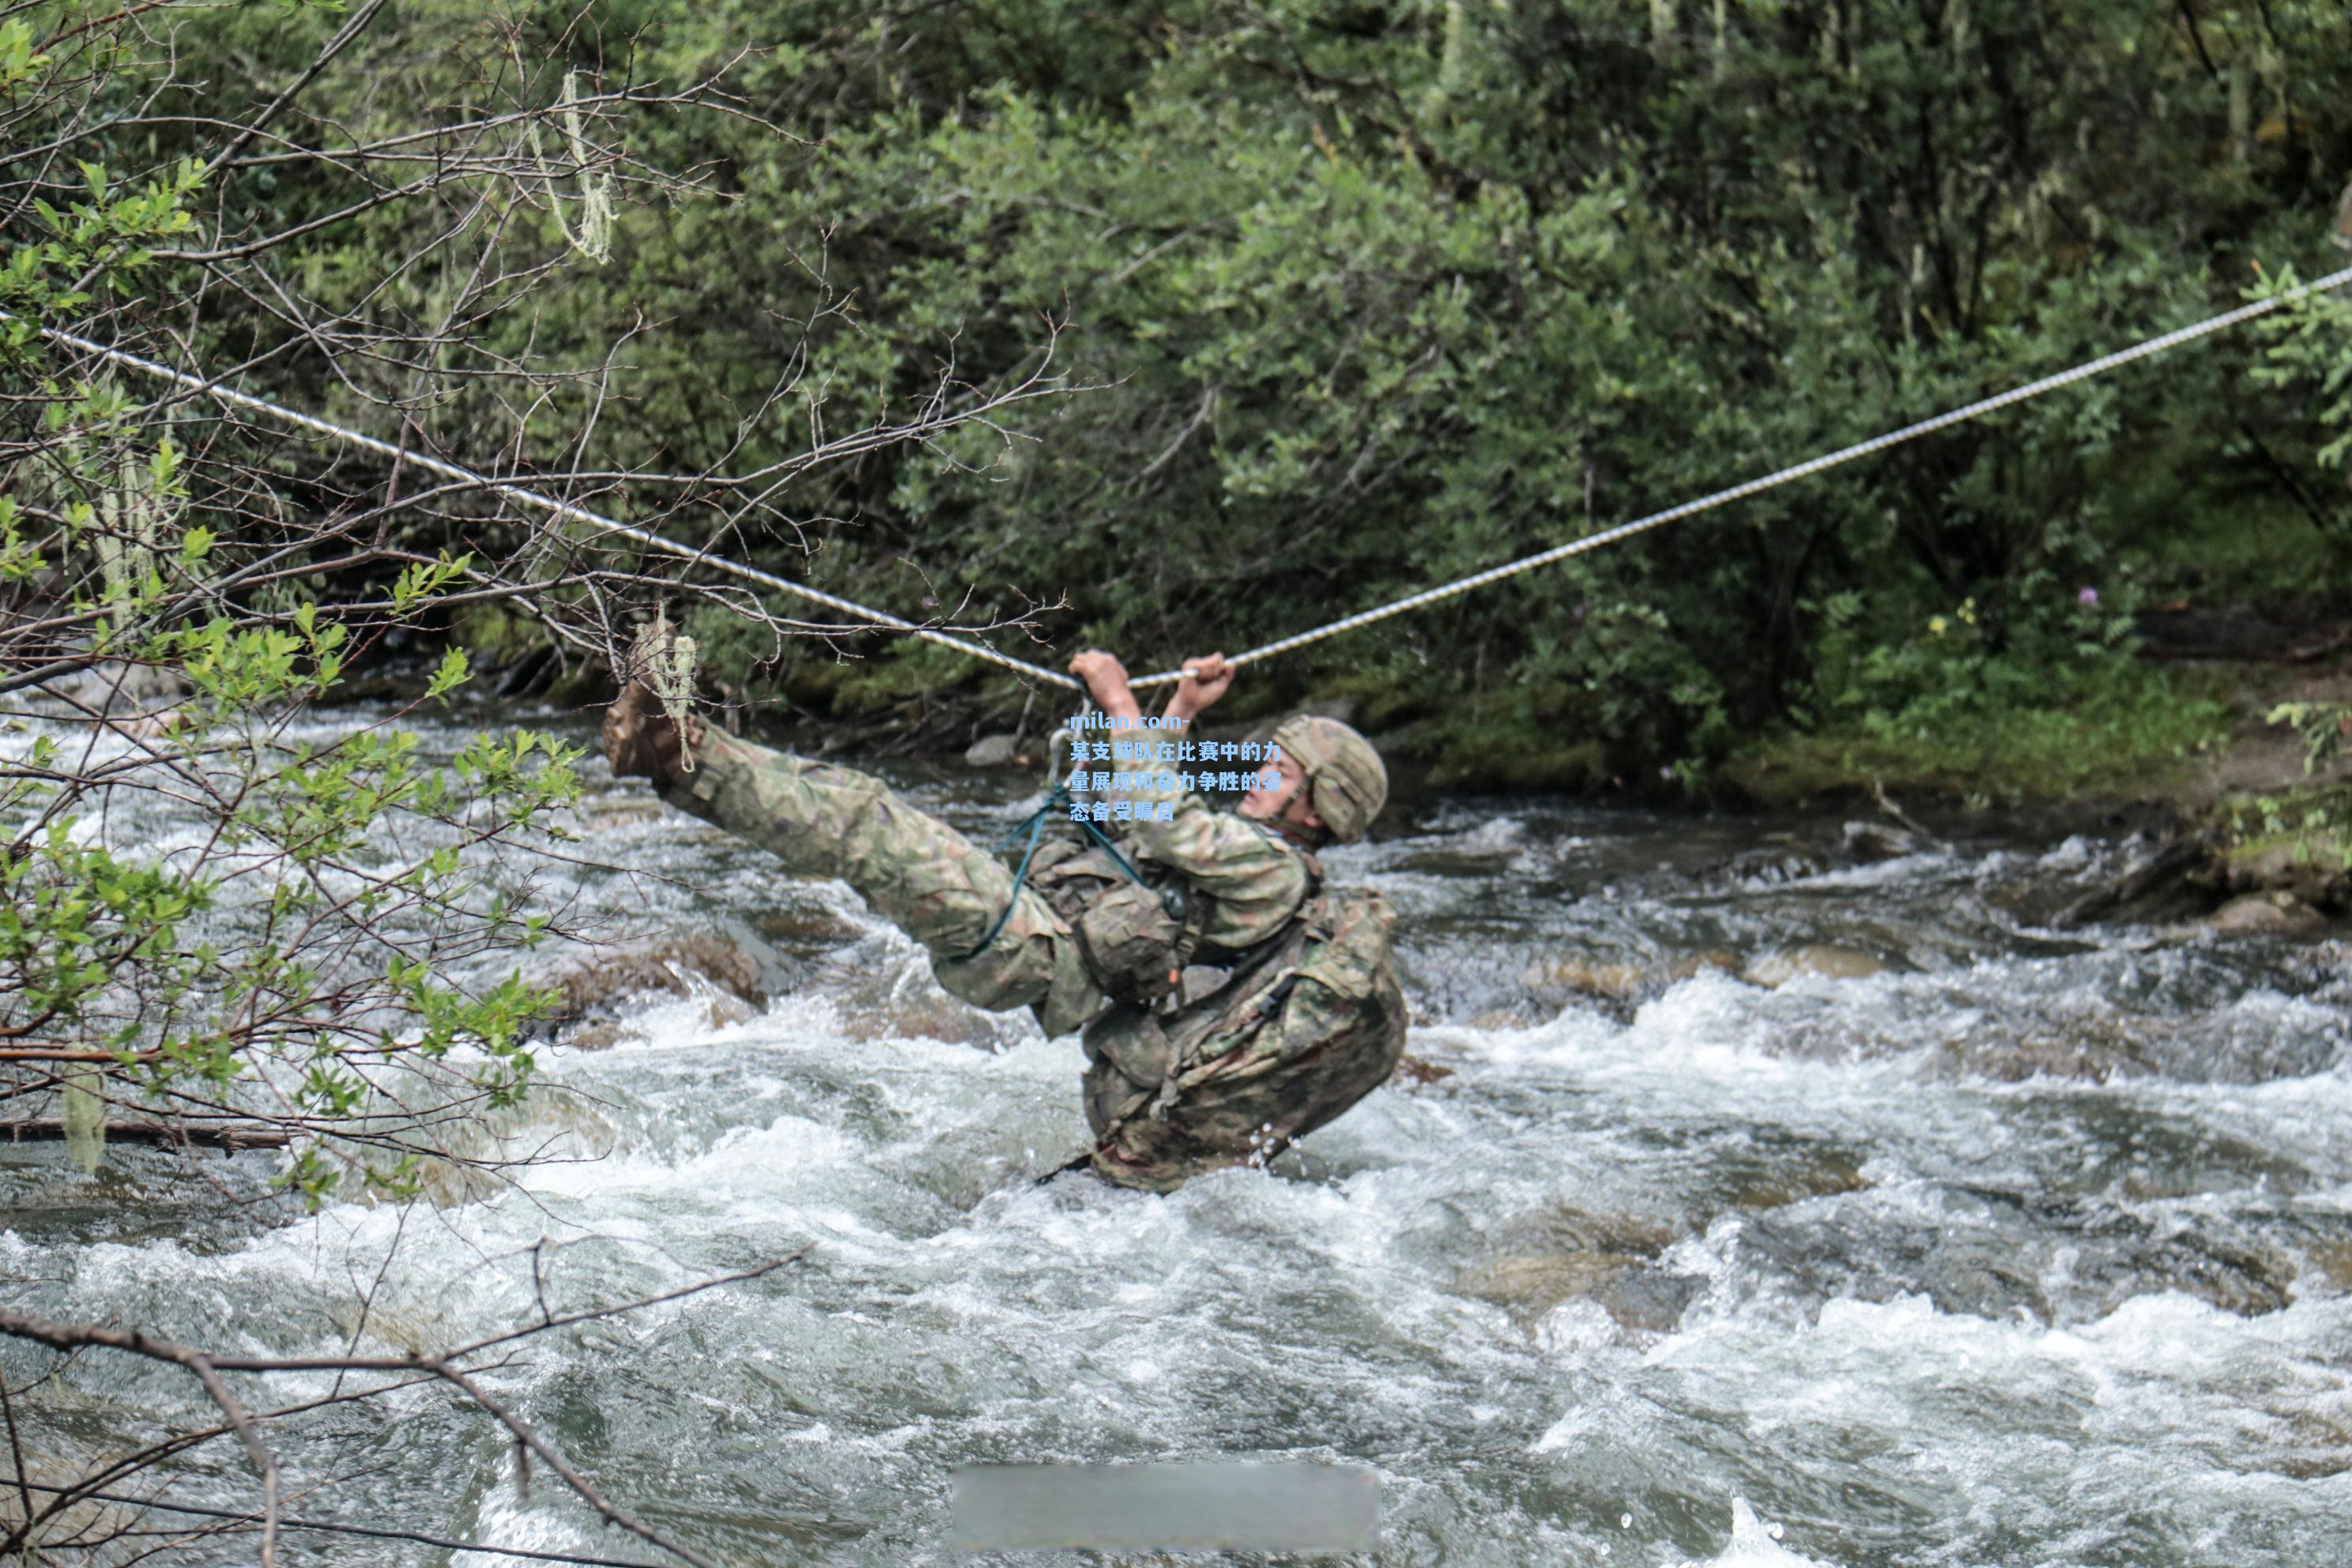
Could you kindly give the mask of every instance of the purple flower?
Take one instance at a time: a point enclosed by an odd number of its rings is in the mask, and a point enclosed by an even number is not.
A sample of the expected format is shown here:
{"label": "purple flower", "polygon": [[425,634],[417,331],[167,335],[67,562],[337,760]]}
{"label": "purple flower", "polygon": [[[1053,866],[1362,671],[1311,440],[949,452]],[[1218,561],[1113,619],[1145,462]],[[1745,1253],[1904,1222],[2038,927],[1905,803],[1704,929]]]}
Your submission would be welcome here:
{"label": "purple flower", "polygon": [[2099,602],[2098,591],[2094,587],[2085,586],[2080,590],[2077,596],[2078,603],[2084,605],[2096,605]]}

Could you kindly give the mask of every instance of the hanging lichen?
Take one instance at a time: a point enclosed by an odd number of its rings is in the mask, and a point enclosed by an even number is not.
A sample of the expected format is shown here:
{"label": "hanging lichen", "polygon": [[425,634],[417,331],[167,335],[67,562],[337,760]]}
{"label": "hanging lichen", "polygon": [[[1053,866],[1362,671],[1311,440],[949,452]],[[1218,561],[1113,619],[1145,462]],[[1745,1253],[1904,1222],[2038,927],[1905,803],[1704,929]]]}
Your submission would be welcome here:
{"label": "hanging lichen", "polygon": [[1445,0],[1440,61],[1433,94],[1437,100],[1449,100],[1458,95],[1463,89],[1468,52],[1468,22],[1465,0]]}
{"label": "hanging lichen", "polygon": [[2248,162],[2251,145],[2252,116],[2251,72],[2245,61],[2240,60],[2228,67],[2228,146],[2230,162],[2242,167]]}
{"label": "hanging lichen", "polygon": [[[565,216],[566,195],[560,191],[553,173],[542,176],[556,223],[567,242],[580,254],[599,264],[608,259],[614,211],[612,199],[613,178],[608,170],[596,168],[596,149],[587,141],[579,108],[578,72],[567,70],[563,78],[558,114],[566,154],[578,184],[579,221],[576,228]],[[525,123],[534,163],[546,163],[535,121]]]}
{"label": "hanging lichen", "polygon": [[100,490],[98,510],[100,526],[92,542],[100,574],[101,591],[113,627],[119,634],[133,618],[158,556],[165,547],[173,515],[166,497],[176,454],[167,440],[152,464],[142,464],[128,454],[122,458],[115,482]]}
{"label": "hanging lichen", "polygon": [[77,1067],[65,1072],[60,1095],[64,1138],[68,1157],[84,1173],[95,1173],[102,1158],[105,1140],[105,1104],[102,1095],[102,1079],[97,1067]]}
{"label": "hanging lichen", "polygon": [[2283,55],[2271,42],[2265,41],[2257,49],[2255,64],[2256,76],[2270,96],[2271,112],[2253,129],[2254,141],[2265,142],[2280,140],[2289,135],[2293,128],[2286,63]]}

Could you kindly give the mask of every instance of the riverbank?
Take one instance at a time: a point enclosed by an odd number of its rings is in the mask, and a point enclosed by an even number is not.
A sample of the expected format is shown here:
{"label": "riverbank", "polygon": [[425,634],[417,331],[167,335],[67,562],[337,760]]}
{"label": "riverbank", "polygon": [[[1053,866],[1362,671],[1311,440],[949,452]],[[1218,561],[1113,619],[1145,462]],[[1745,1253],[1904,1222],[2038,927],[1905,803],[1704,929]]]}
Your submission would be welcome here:
{"label": "riverbank", "polygon": [[2140,837],[2147,855],[2085,911],[2114,919],[2148,912],[2204,912],[2258,929],[2288,929],[2352,913],[2352,761],[2339,749],[2352,708],[2352,623],[2304,616],[2186,609],[2151,619],[2129,671],[2084,691],[2077,703],[1976,712],[1933,732],[1910,731],[1882,722],[1769,735],[1740,750],[1713,778],[1745,805],[1795,809],[1865,799],[1976,811],[1993,806],[2063,805]]}

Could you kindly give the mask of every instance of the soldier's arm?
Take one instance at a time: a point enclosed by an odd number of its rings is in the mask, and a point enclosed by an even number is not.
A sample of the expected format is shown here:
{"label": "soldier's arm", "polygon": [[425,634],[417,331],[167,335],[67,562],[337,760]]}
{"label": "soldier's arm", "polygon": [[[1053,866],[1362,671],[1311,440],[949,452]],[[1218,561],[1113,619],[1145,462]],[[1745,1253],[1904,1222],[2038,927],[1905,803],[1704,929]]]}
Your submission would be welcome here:
{"label": "soldier's arm", "polygon": [[[1277,930],[1308,893],[1308,873],[1297,849],[1238,816],[1212,807],[1200,793],[1181,789],[1171,781],[1180,764],[1147,760],[1118,761],[1115,765],[1129,787],[1114,792],[1110,799],[1136,801],[1137,818],[1129,824],[1125,841],[1139,854],[1179,871],[1216,906],[1206,934],[1227,946],[1246,944]],[[1139,733],[1138,742],[1175,741],[1181,731],[1146,731]],[[1173,803],[1170,819],[1159,821],[1150,808],[1164,801]]]}
{"label": "soldier's arm", "polygon": [[[1178,871],[1211,899],[1215,908],[1204,934],[1227,946],[1243,945],[1270,934],[1288,918],[1308,893],[1308,873],[1297,850],[1243,818],[1212,807],[1199,792],[1184,790],[1172,781],[1181,764],[1152,756],[1160,742],[1172,744],[1188,734],[1193,715],[1222,693],[1232,677],[1228,669],[1212,683],[1181,682],[1165,715],[1176,727],[1150,730],[1136,728],[1103,732],[1115,747],[1121,738],[1129,742],[1129,757],[1113,762],[1124,786],[1109,797],[1137,803],[1137,819],[1129,824],[1126,840],[1139,854]],[[1116,718],[1139,719],[1141,711],[1127,684],[1124,669],[1108,655],[1081,655],[1071,667],[1086,677],[1103,712]],[[1151,809],[1165,801],[1173,806],[1169,821],[1159,821]]]}

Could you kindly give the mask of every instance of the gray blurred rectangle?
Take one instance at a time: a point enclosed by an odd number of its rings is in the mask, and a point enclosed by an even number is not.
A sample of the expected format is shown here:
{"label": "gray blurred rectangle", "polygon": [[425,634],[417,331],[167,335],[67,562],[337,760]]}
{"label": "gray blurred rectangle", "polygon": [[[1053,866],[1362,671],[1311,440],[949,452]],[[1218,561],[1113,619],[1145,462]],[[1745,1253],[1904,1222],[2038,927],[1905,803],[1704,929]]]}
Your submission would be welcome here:
{"label": "gray blurred rectangle", "polygon": [[1368,1467],[1287,1461],[1216,1460],[1104,1464],[1020,1464],[961,1466],[951,1471],[954,1548],[965,1552],[1081,1549],[1340,1552],[1372,1551],[1378,1543],[1378,1474]]}

